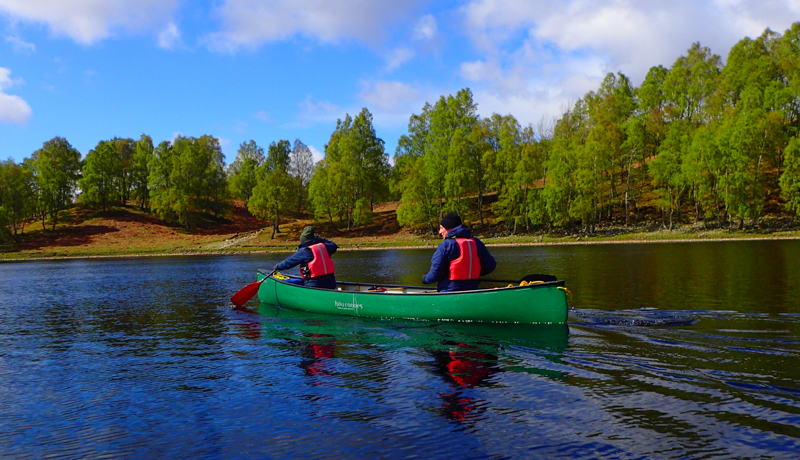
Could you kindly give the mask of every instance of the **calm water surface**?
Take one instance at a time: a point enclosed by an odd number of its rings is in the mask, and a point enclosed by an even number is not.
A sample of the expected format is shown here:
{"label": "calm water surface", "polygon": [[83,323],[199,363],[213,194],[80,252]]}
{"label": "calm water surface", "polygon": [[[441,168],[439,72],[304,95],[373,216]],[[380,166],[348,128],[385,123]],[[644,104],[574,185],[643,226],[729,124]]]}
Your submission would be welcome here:
{"label": "calm water surface", "polygon": [[[490,326],[314,316],[250,302],[247,309],[232,309],[228,297],[255,278],[255,269],[274,266],[285,255],[108,259],[0,263],[0,458],[786,458],[797,458],[800,451],[800,241],[492,248],[499,267],[492,277],[517,279],[529,273],[551,273],[565,279],[572,294],[569,326]],[[427,269],[433,249],[339,252],[334,256],[338,279],[414,284]]]}

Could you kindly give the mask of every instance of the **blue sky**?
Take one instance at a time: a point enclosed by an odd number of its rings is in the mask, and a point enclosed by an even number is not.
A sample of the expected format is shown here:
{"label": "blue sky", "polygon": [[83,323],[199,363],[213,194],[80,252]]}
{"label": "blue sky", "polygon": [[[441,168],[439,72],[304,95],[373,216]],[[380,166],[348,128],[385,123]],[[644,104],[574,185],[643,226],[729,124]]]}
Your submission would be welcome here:
{"label": "blue sky", "polygon": [[178,133],[188,136],[212,135],[221,139],[227,163],[233,162],[240,143],[253,140],[265,148],[273,141],[299,139],[311,147],[318,161],[338,119],[366,108],[373,114],[376,131],[391,157],[412,113],[419,113],[424,104],[469,86],[481,116],[512,113],[524,126],[554,117],[587,92],[596,89],[606,73],[621,71],[638,86],[652,65],[669,66],[697,40],[725,59],[730,47],[745,36],[756,37],[767,28],[782,33],[795,21],[800,21],[800,0],[639,0],[476,0],[472,1],[318,0],[0,0],[0,159],[23,160],[54,136],[64,136],[84,155],[101,140],[149,134],[156,143],[173,138]]}

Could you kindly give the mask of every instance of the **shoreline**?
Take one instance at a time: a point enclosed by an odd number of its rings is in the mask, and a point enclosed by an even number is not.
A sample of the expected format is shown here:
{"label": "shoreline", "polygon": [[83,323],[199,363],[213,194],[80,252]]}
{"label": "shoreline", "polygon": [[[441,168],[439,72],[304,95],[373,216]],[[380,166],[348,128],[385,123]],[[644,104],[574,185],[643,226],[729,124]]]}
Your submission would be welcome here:
{"label": "shoreline", "polygon": [[[580,238],[576,241],[537,241],[514,242],[491,242],[485,243],[487,247],[519,247],[552,246],[595,245],[622,244],[642,244],[732,242],[759,241],[800,240],[800,236],[753,236],[749,237],[711,237],[689,238],[635,239],[602,239],[594,240]],[[164,257],[216,256],[233,255],[251,255],[277,253],[293,253],[293,248],[285,249],[263,249],[222,251],[218,250],[154,253],[114,254],[48,256],[40,257],[0,257],[0,263],[57,260],[109,259]],[[344,242],[339,251],[401,250],[416,249],[434,249],[438,246],[439,240],[435,240],[430,243],[415,245],[361,245],[355,242],[353,246],[348,246]]]}

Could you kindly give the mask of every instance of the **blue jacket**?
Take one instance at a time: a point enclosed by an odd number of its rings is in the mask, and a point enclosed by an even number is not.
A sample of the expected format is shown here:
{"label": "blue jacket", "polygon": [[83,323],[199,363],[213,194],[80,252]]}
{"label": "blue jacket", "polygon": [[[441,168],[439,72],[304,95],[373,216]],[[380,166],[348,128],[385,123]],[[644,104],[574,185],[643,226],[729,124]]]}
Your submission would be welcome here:
{"label": "blue jacket", "polygon": [[[324,243],[329,255],[333,255],[339,247],[336,244],[326,239],[316,236],[314,240],[307,241],[299,245],[297,251],[289,257],[275,266],[275,270],[286,270],[294,267],[300,265],[301,269],[307,266],[313,259],[313,252],[307,247],[321,242]],[[305,286],[332,289],[336,289],[335,273],[314,278],[311,278],[305,281]]]}
{"label": "blue jacket", "polygon": [[[459,257],[461,252],[455,238],[472,238],[471,230],[462,224],[448,231],[445,239],[440,243],[432,257],[430,271],[421,279],[424,284],[438,282],[437,290],[441,292],[450,291],[472,290],[477,289],[479,284],[478,280],[450,280],[450,263]],[[475,238],[478,256],[481,264],[481,277],[491,273],[496,267],[496,262],[480,239]]]}

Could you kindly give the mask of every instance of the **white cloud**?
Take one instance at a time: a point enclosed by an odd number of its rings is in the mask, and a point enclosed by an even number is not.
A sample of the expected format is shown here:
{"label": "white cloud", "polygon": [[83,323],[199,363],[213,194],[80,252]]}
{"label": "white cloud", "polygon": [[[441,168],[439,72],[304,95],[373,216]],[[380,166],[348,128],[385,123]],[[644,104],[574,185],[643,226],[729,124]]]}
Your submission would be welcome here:
{"label": "white cloud", "polygon": [[175,23],[169,22],[163,30],[158,34],[158,46],[163,49],[168,50],[172,50],[181,46],[182,46],[181,37],[181,32]]}
{"label": "white cloud", "polygon": [[396,69],[406,62],[410,60],[415,56],[415,51],[407,47],[400,47],[393,50],[389,55],[386,60],[387,60],[386,70],[391,71]]}
{"label": "white cloud", "polygon": [[79,43],[88,45],[109,37],[118,29],[133,31],[148,30],[168,22],[182,0],[9,0],[0,0],[0,13],[15,21],[47,25],[54,35],[68,37]]}
{"label": "white cloud", "polygon": [[411,111],[415,108],[419,109],[425,103],[419,104],[422,92],[408,84],[396,81],[383,81],[371,82],[361,81],[362,90],[357,97],[366,104],[370,111],[377,110],[390,113],[400,113],[410,115]]}
{"label": "white cloud", "polygon": [[324,158],[324,153],[319,150],[313,146],[309,145],[307,146],[312,153],[312,157],[315,164],[316,163],[320,161]]}
{"label": "white cloud", "polygon": [[420,18],[414,26],[411,32],[410,44],[402,44],[395,47],[385,58],[387,62],[386,71],[390,72],[398,68],[418,55],[437,48],[440,43],[437,21],[432,15],[428,14]]}
{"label": "white cloud", "polygon": [[254,114],[254,118],[263,122],[269,122],[271,121],[271,117],[266,111],[262,110]]}
{"label": "white cloud", "polygon": [[331,131],[335,128],[336,121],[344,118],[346,113],[355,118],[365,106],[372,115],[375,127],[381,129],[392,129],[405,128],[412,113],[419,113],[426,101],[432,98],[438,98],[438,92],[428,89],[424,90],[412,85],[395,81],[361,81],[361,90],[356,97],[357,102],[350,106],[343,107],[328,101],[315,101],[310,95],[298,104],[300,111],[298,118],[298,122],[284,125],[285,127],[300,128],[306,128],[314,124],[328,125]]}
{"label": "white cloud", "polygon": [[573,102],[591,90],[596,90],[606,73],[620,71],[629,77],[638,86],[652,66],[661,65],[669,68],[696,40],[726,59],[729,48],[745,36],[756,37],[768,27],[783,33],[800,15],[800,1],[714,0],[703,2],[680,0],[665,2],[658,0],[572,0],[556,1],[534,0],[474,0],[460,9],[464,31],[480,57],[461,64],[460,74],[472,87],[482,116],[494,112],[515,114],[523,124],[538,122],[543,116],[559,116],[566,102]]}
{"label": "white cloud", "polygon": [[14,36],[6,36],[5,38],[7,42],[11,43],[14,52],[19,53],[32,53],[36,51],[36,47],[35,44],[25,42],[18,37]]}
{"label": "white cloud", "polygon": [[328,101],[323,101],[315,102],[309,94],[304,100],[299,103],[300,110],[299,119],[305,122],[320,123],[327,123],[334,122],[344,116],[344,111],[337,105]]}
{"label": "white cloud", "polygon": [[21,79],[12,79],[10,76],[11,70],[0,67],[0,122],[21,124],[26,122],[30,119],[32,112],[31,108],[26,101],[18,96],[6,94],[5,90],[15,85],[23,83]]}
{"label": "white cloud", "polygon": [[27,102],[18,96],[6,94],[0,91],[0,122],[21,124],[26,123],[31,117],[32,111]]}
{"label": "white cloud", "polygon": [[604,57],[607,72],[622,71],[636,80],[644,77],[650,67],[661,64],[668,67],[697,40],[725,59],[728,50],[734,43],[746,36],[759,36],[767,26],[781,32],[800,16],[800,2],[793,0],[766,2],[759,0],[712,0],[704,3],[691,0],[675,0],[671,2],[656,0],[627,1],[621,0],[570,0],[558,2],[539,0],[476,0],[462,9],[469,36],[481,48],[494,55],[501,47],[507,47],[515,34],[523,31],[529,40],[550,44],[565,53],[586,52]]}
{"label": "white cloud", "polygon": [[432,40],[437,35],[438,27],[436,19],[430,14],[422,17],[417,23],[414,29],[413,38],[416,40]]}
{"label": "white cloud", "polygon": [[465,62],[461,64],[461,74],[463,79],[470,81],[486,81],[495,79],[502,74],[502,70],[496,62],[474,61],[472,62]]}
{"label": "white cloud", "polygon": [[[373,116],[374,125],[382,130],[394,131],[403,129],[407,127],[411,115],[415,113],[420,114],[426,102],[434,103],[441,96],[441,91],[430,87],[396,81],[382,81],[361,81],[361,90],[357,98],[370,112]],[[360,110],[348,113],[358,113]]]}
{"label": "white cloud", "polygon": [[297,36],[309,38],[324,43],[337,43],[347,40],[355,40],[373,47],[386,38],[387,24],[402,22],[415,7],[419,0],[409,1],[340,0],[335,2],[324,0],[274,0],[267,2],[259,0],[223,0],[216,12],[222,23],[221,31],[206,36],[206,44],[212,51],[233,52],[241,48],[255,48],[265,43],[284,40]]}

